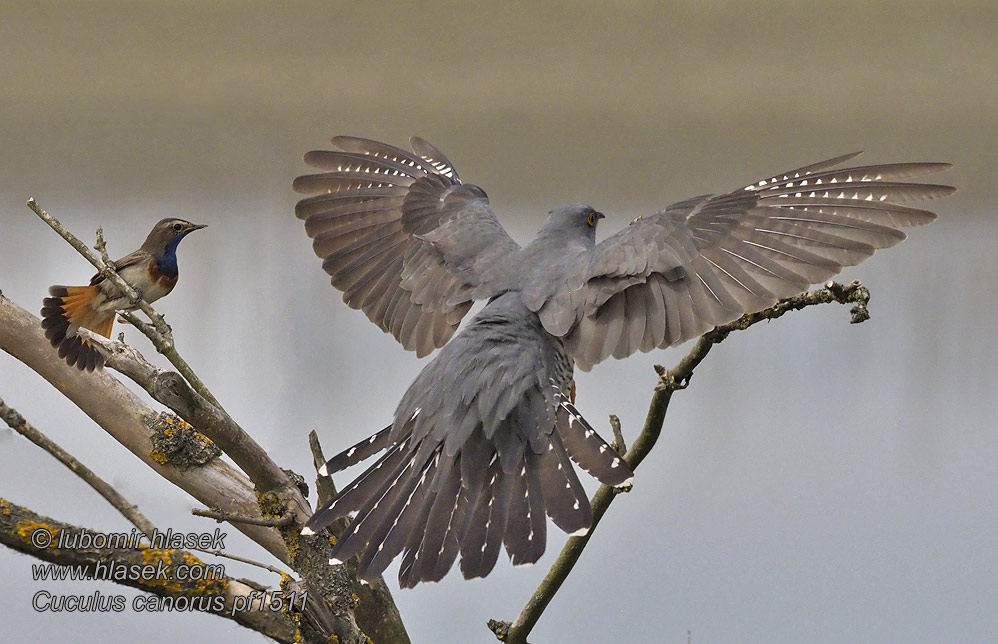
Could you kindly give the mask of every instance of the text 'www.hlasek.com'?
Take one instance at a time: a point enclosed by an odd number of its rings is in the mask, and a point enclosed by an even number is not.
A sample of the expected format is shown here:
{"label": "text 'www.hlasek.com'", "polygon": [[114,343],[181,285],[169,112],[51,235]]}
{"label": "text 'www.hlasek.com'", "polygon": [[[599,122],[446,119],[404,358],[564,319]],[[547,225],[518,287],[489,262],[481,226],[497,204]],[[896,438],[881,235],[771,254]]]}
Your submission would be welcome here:
{"label": "text 'www.hlasek.com'", "polygon": [[223,554],[226,535],[217,528],[213,532],[189,533],[156,530],[150,536],[134,529],[127,533],[93,533],[84,529],[69,531],[37,525],[27,535],[34,548],[49,551],[56,562],[32,564],[32,579],[36,582],[50,582],[109,581],[149,592],[129,599],[124,595],[96,591],[85,593],[60,591],[56,586],[39,590],[32,595],[31,604],[34,611],[60,613],[122,612],[128,608],[140,612],[197,611],[234,615],[246,611],[267,611],[278,612],[303,609],[307,600],[307,592],[247,588],[245,593],[228,593],[229,581],[224,565],[205,563],[188,551],[192,550],[216,554]]}

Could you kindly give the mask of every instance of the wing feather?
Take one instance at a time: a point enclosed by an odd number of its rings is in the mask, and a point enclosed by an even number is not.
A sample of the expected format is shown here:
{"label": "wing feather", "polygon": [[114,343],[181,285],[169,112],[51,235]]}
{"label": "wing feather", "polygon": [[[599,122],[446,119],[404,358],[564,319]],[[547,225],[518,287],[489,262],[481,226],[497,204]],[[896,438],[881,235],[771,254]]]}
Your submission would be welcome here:
{"label": "wing feather", "polygon": [[[631,225],[597,245],[578,298],[551,297],[538,311],[547,331],[564,337],[566,349],[584,371],[611,355],[618,357],[684,342],[717,325],[772,305],[779,298],[792,296],[871,256],[877,249],[891,247],[906,238],[901,227],[925,225],[937,217],[932,212],[906,205],[911,202],[944,197],[955,191],[951,186],[903,181],[949,169],[949,163],[905,163],[836,168],[859,154],[853,153],[777,174],[729,193],[697,197],[672,204],[659,213],[636,220]],[[585,304],[568,311],[565,307],[578,300]]]}
{"label": "wing feather", "polygon": [[[299,177],[292,183],[295,190],[307,196],[296,204],[296,215],[305,221],[305,229],[334,287],[342,291],[347,305],[360,309],[383,330],[392,334],[405,348],[423,356],[447,342],[474,299],[489,298],[497,293],[495,265],[518,248],[490,211],[486,194],[478,187],[461,182],[452,164],[439,150],[420,138],[411,139],[412,152],[364,138],[339,136],[332,139],[334,150],[308,152],[303,160],[320,172]],[[418,261],[418,271],[408,265],[411,260]]]}

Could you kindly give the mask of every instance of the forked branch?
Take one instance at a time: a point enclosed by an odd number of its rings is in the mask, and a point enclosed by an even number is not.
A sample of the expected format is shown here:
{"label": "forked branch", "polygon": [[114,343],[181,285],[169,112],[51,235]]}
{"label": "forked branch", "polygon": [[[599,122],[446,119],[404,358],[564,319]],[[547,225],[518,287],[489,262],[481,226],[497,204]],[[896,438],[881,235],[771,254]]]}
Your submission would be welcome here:
{"label": "forked branch", "polygon": [[107,255],[102,231],[98,230],[97,248],[104,259],[96,255],[58,220],[43,209],[31,198],[27,203],[29,208],[72,246],[151,320],[152,324],[146,323],[129,311],[120,314],[147,336],[158,350],[166,356],[182,376],[183,381],[173,373],[154,367],[135,350],[91,334],[90,339],[104,350],[111,352],[107,364],[140,384],[156,399],[168,407],[218,444],[248,476],[261,491],[276,491],[285,500],[298,521],[305,522],[309,513],[307,504],[296,491],[288,476],[267,454],[265,450],[233,420],[181,356],[174,345],[172,333],[164,318],[115,272],[113,263]]}
{"label": "forked branch", "polygon": [[[658,441],[673,392],[686,388],[696,367],[704,360],[712,347],[727,338],[732,332],[746,329],[762,321],[776,319],[788,312],[815,305],[835,302],[854,305],[851,311],[851,323],[859,323],[868,319],[867,305],[870,295],[868,289],[859,282],[855,281],[847,285],[829,281],[824,287],[781,300],[773,306],[761,312],[746,315],[728,324],[717,327],[700,337],[687,355],[672,369],[667,370],[660,366],[654,367],[660,378],[652,396],[644,428],[623,457],[634,471]],[[598,524],[620,490],[602,485],[591,500],[593,518],[591,527],[586,535],[570,537],[549,571],[513,623],[490,620],[488,626],[500,640],[510,644],[526,644],[526,638],[577,562]]]}
{"label": "forked branch", "polygon": [[171,362],[198,393],[218,406],[217,401],[204,384],[176,350],[171,330],[164,317],[153,309],[135,290],[116,273],[113,262],[107,255],[102,229],[98,229],[96,248],[101,254],[100,259],[78,238],[56,219],[39,206],[33,197],[26,204],[33,212],[69,243],[129,300],[132,306],[142,311],[152,323],[152,327],[129,311],[120,312],[121,316],[146,335],[157,349],[161,353]]}
{"label": "forked branch", "polygon": [[[299,488],[289,475],[228,415],[196,377],[187,377],[153,366],[128,345],[91,334],[87,337],[109,352],[106,370],[90,373],[71,368],[53,352],[37,318],[0,295],[0,347],[37,372],[142,461],[206,505],[234,517],[254,517],[266,513],[261,525],[233,520],[232,524],[300,574],[303,582],[288,582],[308,592],[308,601],[302,614],[304,640],[337,634],[342,642],[362,641],[354,613],[353,581],[345,568],[327,566],[329,543],[325,538],[299,539],[297,525],[306,521],[311,511]],[[202,436],[193,431],[214,453],[190,466],[164,455],[154,442],[163,433],[151,426],[167,415],[158,415],[109,373],[112,368],[141,384],[155,398],[191,423]],[[175,351],[167,324],[119,278],[105,252],[104,263],[32,200],[29,206],[150,317],[151,322],[143,322],[132,314],[132,321],[162,350],[164,341],[170,343],[165,352]],[[355,616],[366,633],[383,635],[383,641],[409,641],[387,588],[379,582],[362,595]],[[250,478],[217,457],[219,446]]]}

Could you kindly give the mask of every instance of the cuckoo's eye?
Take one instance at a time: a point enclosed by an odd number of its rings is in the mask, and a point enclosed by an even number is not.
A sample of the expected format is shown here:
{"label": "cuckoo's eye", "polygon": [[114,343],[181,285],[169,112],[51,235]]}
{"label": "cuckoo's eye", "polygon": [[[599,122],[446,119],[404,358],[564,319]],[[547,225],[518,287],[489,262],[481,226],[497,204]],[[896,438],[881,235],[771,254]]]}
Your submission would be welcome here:
{"label": "cuckoo's eye", "polygon": [[595,227],[598,217],[597,213],[594,211],[589,211],[586,220],[587,226],[591,227]]}
{"label": "cuckoo's eye", "polygon": [[173,224],[172,228],[176,231],[179,232],[183,230],[183,224],[182,224],[178,222],[178,223]]}

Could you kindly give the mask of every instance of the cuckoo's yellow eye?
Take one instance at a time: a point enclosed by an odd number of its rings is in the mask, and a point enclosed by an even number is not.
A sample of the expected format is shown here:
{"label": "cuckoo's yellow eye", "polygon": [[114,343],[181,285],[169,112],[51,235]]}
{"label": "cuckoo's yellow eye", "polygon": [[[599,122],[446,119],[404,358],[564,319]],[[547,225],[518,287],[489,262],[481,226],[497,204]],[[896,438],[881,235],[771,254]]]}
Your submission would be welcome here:
{"label": "cuckoo's yellow eye", "polygon": [[588,216],[587,214],[586,222],[589,227],[594,227],[598,219],[598,214],[594,211],[589,211]]}

